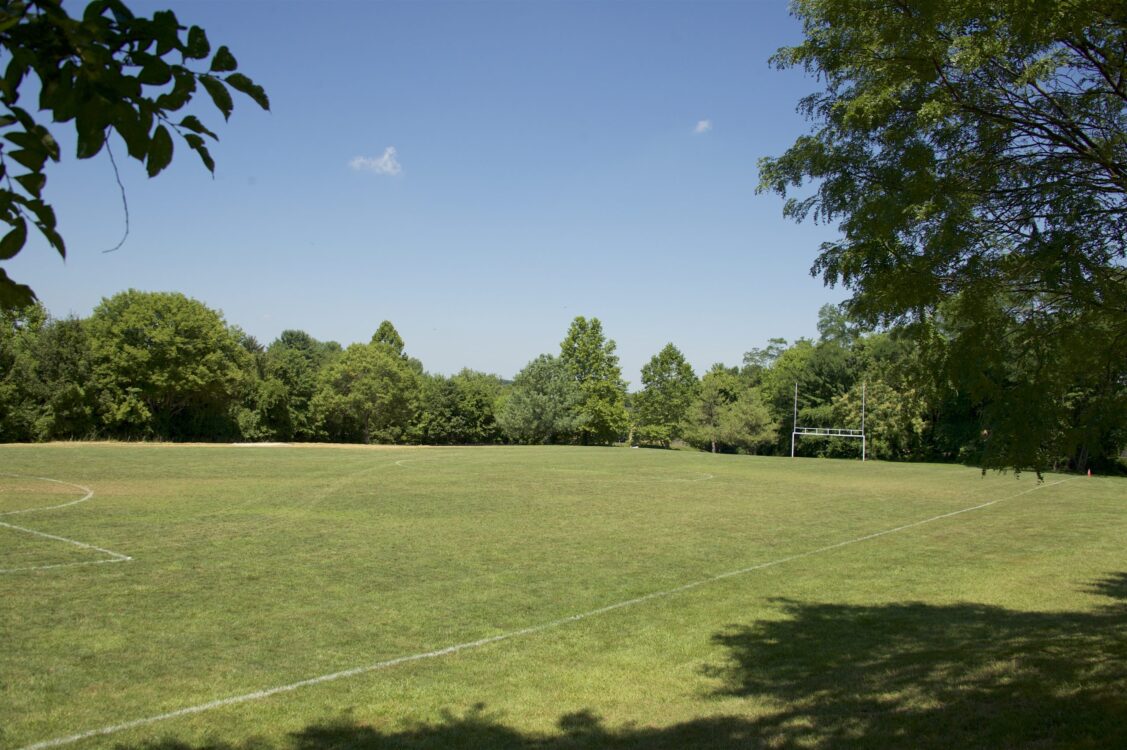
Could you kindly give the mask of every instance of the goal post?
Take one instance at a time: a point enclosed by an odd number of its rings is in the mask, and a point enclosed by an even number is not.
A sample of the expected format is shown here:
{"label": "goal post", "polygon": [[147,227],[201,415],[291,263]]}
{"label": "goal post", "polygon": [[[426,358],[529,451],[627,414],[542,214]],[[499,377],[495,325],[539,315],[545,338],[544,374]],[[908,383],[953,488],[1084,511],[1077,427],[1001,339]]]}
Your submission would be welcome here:
{"label": "goal post", "polygon": [[792,431],[791,458],[794,458],[796,441],[799,436],[816,437],[836,437],[860,439],[862,446],[862,462],[866,461],[867,445],[867,439],[865,430],[866,422],[866,383],[862,382],[862,400],[861,429],[832,427],[833,428],[806,426],[798,425],[797,418],[798,384],[796,381],[794,389],[794,401]]}

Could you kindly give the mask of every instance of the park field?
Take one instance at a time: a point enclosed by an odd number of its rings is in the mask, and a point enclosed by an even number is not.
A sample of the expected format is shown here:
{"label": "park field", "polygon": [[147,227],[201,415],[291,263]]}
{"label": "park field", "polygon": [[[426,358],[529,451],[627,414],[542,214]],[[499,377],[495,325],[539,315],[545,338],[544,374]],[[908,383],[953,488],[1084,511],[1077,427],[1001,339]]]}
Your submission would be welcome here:
{"label": "park field", "polygon": [[961,466],[749,457],[685,452],[567,447],[178,446],[138,444],[0,445],[0,749],[117,747],[122,750],[297,750],[423,748],[1064,748],[1127,747],[1127,479],[989,474]]}

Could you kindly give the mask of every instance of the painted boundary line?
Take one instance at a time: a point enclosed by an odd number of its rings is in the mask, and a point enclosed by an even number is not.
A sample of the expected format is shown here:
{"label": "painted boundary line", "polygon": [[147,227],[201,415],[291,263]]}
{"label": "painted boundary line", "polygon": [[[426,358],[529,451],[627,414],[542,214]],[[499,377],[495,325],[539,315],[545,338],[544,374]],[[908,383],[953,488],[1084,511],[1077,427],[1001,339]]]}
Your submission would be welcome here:
{"label": "painted boundary line", "polygon": [[441,657],[540,632],[653,600],[667,597],[722,580],[809,557],[980,509],[1042,489],[1068,482],[1071,478],[1037,486],[1002,498],[845,541],[704,578],[673,588],[654,592],[584,612],[501,634],[421,653],[407,655],[245,694],[220,699],[152,716],[141,718],[27,745],[17,750],[46,750],[101,736],[109,735],[175,718],[197,714],[228,706],[264,699],[303,688],[378,671],[411,662]]}
{"label": "painted boundary line", "polygon": [[[2,527],[69,544],[108,555],[112,559],[107,559],[14,568],[0,568],[0,574],[28,571],[132,561],[132,557],[87,543],[0,521],[0,527]],[[42,511],[47,511],[72,506],[93,499],[95,492],[88,487],[51,478],[22,475],[0,472],[0,476],[49,482],[75,488],[86,493],[82,498],[56,505],[2,512],[0,516],[7,516]]]}

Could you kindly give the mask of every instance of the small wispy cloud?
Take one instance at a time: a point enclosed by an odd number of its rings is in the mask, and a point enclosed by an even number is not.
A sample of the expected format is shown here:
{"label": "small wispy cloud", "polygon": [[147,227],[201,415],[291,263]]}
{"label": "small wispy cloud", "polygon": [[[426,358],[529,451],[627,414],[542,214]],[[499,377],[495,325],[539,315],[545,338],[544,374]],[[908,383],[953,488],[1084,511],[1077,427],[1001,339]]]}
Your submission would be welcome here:
{"label": "small wispy cloud", "polygon": [[711,119],[702,119],[697,122],[694,129],[694,133],[699,134],[703,134],[712,130],[713,126]]}
{"label": "small wispy cloud", "polygon": [[389,145],[381,156],[376,157],[356,156],[349,162],[349,166],[355,171],[368,171],[378,174],[394,176],[402,173],[402,167],[397,158],[397,151],[395,147]]}

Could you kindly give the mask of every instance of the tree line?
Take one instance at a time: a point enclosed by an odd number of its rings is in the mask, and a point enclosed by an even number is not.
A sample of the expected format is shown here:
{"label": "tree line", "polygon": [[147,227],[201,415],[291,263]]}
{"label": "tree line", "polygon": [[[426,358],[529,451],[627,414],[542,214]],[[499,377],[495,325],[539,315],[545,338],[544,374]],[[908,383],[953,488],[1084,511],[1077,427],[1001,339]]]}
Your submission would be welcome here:
{"label": "tree line", "polygon": [[[575,317],[556,352],[536,356],[512,380],[466,369],[452,376],[428,373],[390,322],[382,321],[368,342],[345,346],[290,329],[265,346],[202,303],[180,294],[127,291],[103,300],[88,318],[53,318],[38,304],[0,314],[0,442],[78,439],[253,441],[444,444],[545,443],[604,445],[622,442],[649,447],[688,446],[716,452],[789,455],[796,383],[799,425],[860,427],[863,389],[870,454],[883,459],[982,462],[994,437],[989,389],[976,389],[966,370],[978,367],[979,380],[1008,365],[1003,359],[957,350],[958,339],[937,324],[925,346],[917,329],[867,330],[841,308],[827,304],[819,312],[818,339],[776,340],[746,353],[738,365],[717,364],[698,377],[677,347],[669,343],[642,367],[640,390],[628,393],[615,348],[597,318]],[[1112,465],[1127,439],[1122,419],[1083,407],[1106,394],[1070,391],[1074,420],[1036,433],[1046,460],[1034,469]],[[801,455],[852,456],[860,450],[855,440],[802,440],[796,448]],[[1058,412],[1031,404],[1024,419],[1031,423]]]}

